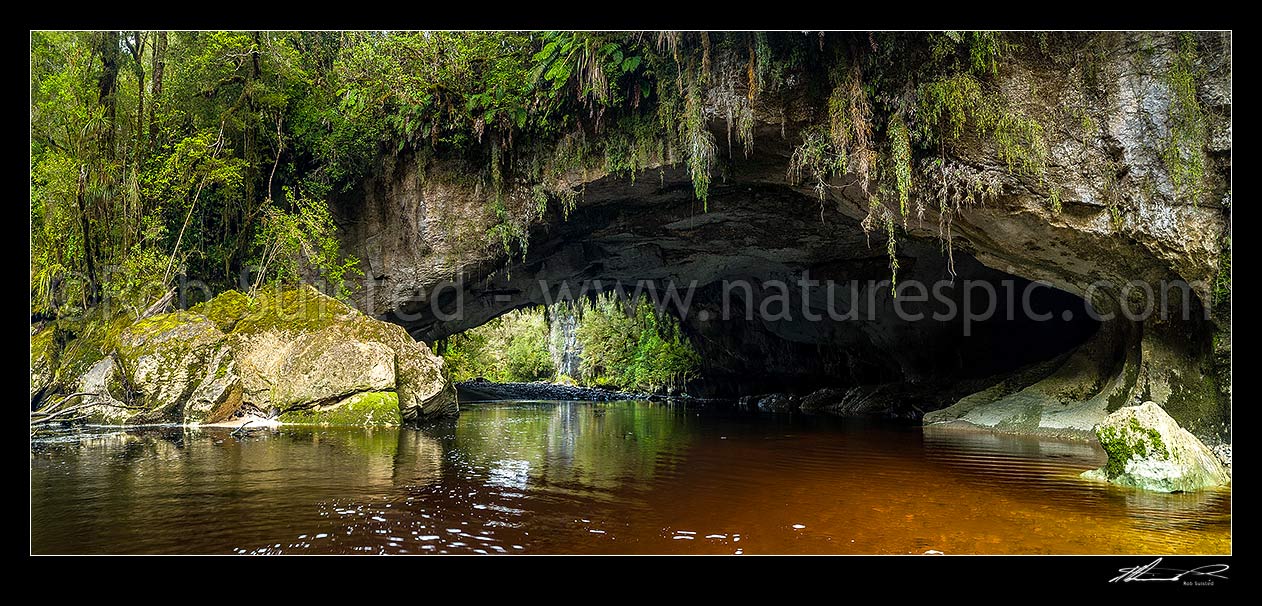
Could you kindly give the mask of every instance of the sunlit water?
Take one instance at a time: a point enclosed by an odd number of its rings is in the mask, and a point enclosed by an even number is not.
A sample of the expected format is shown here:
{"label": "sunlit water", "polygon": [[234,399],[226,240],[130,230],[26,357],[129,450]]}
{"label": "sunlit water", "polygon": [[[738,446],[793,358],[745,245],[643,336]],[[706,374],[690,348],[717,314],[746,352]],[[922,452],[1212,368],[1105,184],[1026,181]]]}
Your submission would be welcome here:
{"label": "sunlit water", "polygon": [[1230,490],[1164,496],[1079,480],[1080,471],[1099,466],[1105,458],[1095,445],[809,417],[721,413],[646,402],[616,403],[498,403],[467,406],[455,423],[424,430],[279,429],[236,439],[223,429],[92,430],[37,441],[32,450],[32,550],[36,553],[829,553],[1230,553]]}

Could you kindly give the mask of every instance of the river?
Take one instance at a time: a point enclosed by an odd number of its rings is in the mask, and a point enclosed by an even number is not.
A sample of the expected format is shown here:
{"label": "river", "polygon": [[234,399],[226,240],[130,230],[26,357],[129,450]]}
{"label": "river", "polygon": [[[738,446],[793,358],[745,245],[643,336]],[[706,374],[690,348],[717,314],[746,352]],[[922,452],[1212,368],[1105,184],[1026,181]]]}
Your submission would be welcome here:
{"label": "river", "polygon": [[1079,472],[1102,465],[1105,455],[1093,444],[811,416],[737,413],[650,402],[497,402],[463,406],[459,420],[423,430],[280,428],[235,438],[226,430],[179,428],[89,428],[33,441],[31,459],[31,548],[34,553],[590,553],[782,554],[954,554],[1231,553],[1230,489],[1167,495],[1103,485],[1078,478]]}

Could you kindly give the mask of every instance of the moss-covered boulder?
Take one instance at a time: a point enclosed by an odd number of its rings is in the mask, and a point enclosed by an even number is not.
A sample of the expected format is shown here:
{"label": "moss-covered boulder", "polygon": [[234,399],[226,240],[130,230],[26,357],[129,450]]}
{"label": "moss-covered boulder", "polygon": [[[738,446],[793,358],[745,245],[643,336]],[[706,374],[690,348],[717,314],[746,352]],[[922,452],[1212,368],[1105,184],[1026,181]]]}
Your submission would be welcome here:
{"label": "moss-covered boulder", "polygon": [[98,307],[80,317],[59,319],[55,324],[54,342],[65,341],[64,346],[57,351],[53,383],[56,389],[67,389],[79,383],[84,374],[110,355],[116,346],[119,334],[136,320],[125,312],[110,315]]}
{"label": "moss-covered boulder", "polygon": [[250,335],[234,335],[234,347],[240,358],[246,399],[260,408],[279,411],[340,399],[359,392],[395,389],[395,350],[380,342],[362,340],[348,324],[334,324],[319,330],[289,334],[273,331]]}
{"label": "moss-covered boulder", "polygon": [[1109,458],[1103,468],[1086,472],[1083,477],[1106,480],[1116,484],[1161,492],[1187,492],[1227,484],[1231,479],[1211,450],[1197,438],[1182,428],[1156,403],[1149,401],[1138,406],[1124,407],[1112,413],[1095,428],[1095,433]]}
{"label": "moss-covered boulder", "polygon": [[413,423],[457,413],[454,391],[441,373],[442,361],[423,344],[415,341],[401,327],[369,318],[356,310],[307,286],[261,296],[250,304],[248,312],[236,322],[229,336],[243,381],[245,402],[265,411],[280,414],[338,402],[360,392],[395,392],[402,419]]}
{"label": "moss-covered boulder", "polygon": [[358,393],[330,405],[317,405],[307,408],[292,409],[280,415],[278,420],[286,424],[298,425],[375,427],[400,425],[402,420],[397,393],[388,391],[375,391]]}
{"label": "moss-covered boulder", "polygon": [[145,408],[127,420],[132,423],[151,422],[196,423],[206,421],[219,406],[238,397],[240,381],[235,370],[235,360],[224,333],[208,317],[192,312],[175,312],[151,317],[140,321],[125,329],[118,337],[117,354],[121,387],[131,395],[130,400],[142,404]]}
{"label": "moss-covered boulder", "polygon": [[[457,413],[455,393],[440,371],[442,363],[424,344],[414,341],[402,327],[372,319],[352,308],[309,287],[271,292],[253,299],[231,290],[188,311],[163,314],[136,321],[120,316],[105,320],[86,318],[66,330],[75,337],[60,351],[52,328],[32,335],[32,401],[38,397],[48,406],[79,407],[65,418],[105,424],[171,423],[218,423],[249,413],[279,416],[282,422],[324,425],[396,425],[403,421],[418,422]],[[80,396],[44,399],[46,393]]]}

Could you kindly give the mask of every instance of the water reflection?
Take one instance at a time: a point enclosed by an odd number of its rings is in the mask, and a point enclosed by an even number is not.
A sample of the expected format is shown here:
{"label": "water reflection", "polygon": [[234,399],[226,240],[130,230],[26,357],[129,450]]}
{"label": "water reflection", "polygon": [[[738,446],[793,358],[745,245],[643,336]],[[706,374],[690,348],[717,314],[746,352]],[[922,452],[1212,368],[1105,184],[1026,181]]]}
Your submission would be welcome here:
{"label": "water reflection", "polygon": [[42,439],[32,447],[32,545],[36,553],[556,553],[922,553],[931,549],[948,553],[1222,553],[1230,550],[1230,490],[1165,496],[1081,481],[1079,472],[1099,465],[1103,455],[1090,444],[847,421],[823,417],[723,414],[647,402],[616,403],[500,403],[470,407],[456,422],[423,430],[278,429],[234,437],[227,429],[88,430]]}
{"label": "water reflection", "polygon": [[678,463],[689,439],[689,417],[681,408],[649,403],[607,403],[564,402],[523,404],[483,409],[456,427],[454,439],[460,445],[461,461],[472,472],[485,473],[523,489],[528,478],[540,485],[550,486],[559,491],[573,490],[595,498],[608,498],[624,487],[646,489],[661,466],[670,467]]}
{"label": "water reflection", "polygon": [[397,432],[397,447],[393,457],[391,478],[393,486],[399,487],[414,486],[423,486],[442,481],[444,454],[442,442],[421,431],[404,430]]}

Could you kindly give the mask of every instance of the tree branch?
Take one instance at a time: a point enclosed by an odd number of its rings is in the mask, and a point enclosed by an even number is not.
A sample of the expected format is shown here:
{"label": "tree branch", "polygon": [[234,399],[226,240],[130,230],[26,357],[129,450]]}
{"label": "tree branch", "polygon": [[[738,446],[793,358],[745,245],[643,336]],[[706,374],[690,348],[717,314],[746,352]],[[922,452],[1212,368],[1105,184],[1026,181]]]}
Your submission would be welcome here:
{"label": "tree branch", "polygon": [[[50,413],[39,411],[32,411],[30,416],[43,415],[43,418],[33,419],[30,422],[31,425],[43,424],[51,422],[58,417],[76,411],[97,406],[101,406],[133,410],[143,410],[148,407],[119,404],[109,402],[93,402],[95,403],[80,404]],[[75,397],[90,396],[99,396],[100,394],[89,392],[76,392],[64,398],[50,408],[55,408]]]}

